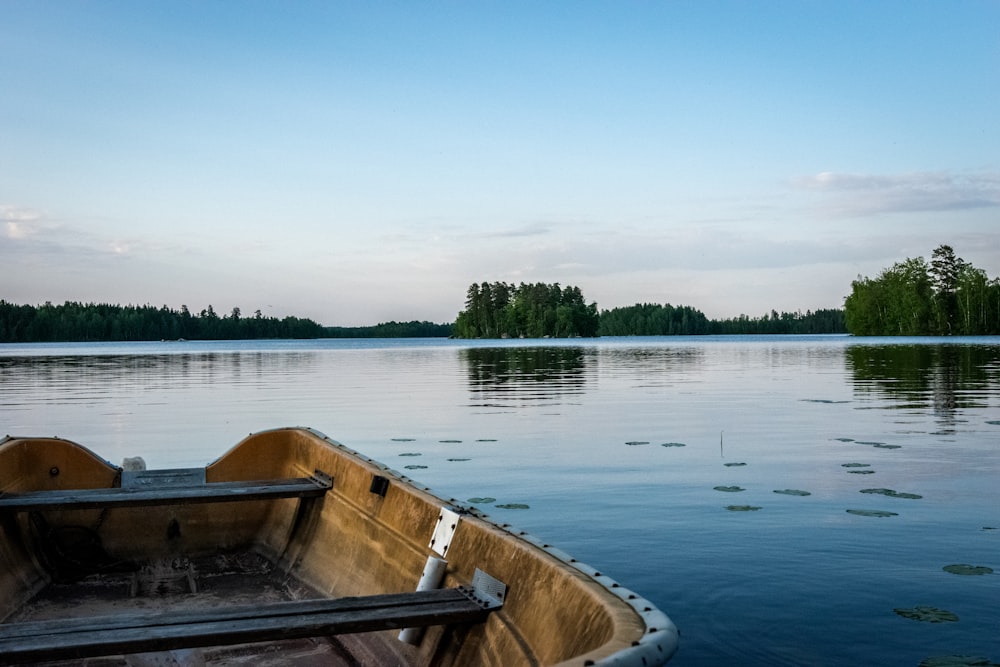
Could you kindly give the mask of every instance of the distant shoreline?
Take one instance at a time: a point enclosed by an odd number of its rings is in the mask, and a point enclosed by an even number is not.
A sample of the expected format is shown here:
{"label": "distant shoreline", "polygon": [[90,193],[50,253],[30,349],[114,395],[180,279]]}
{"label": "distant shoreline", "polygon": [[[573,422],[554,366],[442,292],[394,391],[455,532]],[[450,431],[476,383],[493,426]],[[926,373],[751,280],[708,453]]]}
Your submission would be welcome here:
{"label": "distant shoreline", "polygon": [[[210,306],[195,315],[183,305],[179,311],[164,307],[101,304],[68,302],[57,306],[48,302],[40,306],[16,305],[0,299],[0,343],[63,342],[129,342],[354,338],[447,338],[455,335],[454,324],[422,321],[390,322],[358,327],[324,326],[311,320],[289,316],[281,319],[263,316],[259,310],[245,318],[238,307],[221,318]],[[600,312],[597,336],[746,334],[750,335],[847,333],[843,326],[843,311],[827,310],[805,313],[773,313],[757,318],[741,317],[728,320],[709,320],[694,308],[652,304],[638,304],[634,306]],[[470,337],[500,340],[504,335]],[[526,339],[543,339],[547,336],[525,336]]]}

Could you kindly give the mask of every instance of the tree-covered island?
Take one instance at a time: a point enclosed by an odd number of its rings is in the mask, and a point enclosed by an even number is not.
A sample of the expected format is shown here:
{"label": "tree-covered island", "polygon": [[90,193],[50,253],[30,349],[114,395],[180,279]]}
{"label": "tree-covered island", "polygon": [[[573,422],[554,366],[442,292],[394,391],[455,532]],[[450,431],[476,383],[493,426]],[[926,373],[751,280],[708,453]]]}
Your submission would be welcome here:
{"label": "tree-covered island", "polygon": [[462,338],[510,338],[690,335],[721,334],[810,334],[846,332],[843,311],[839,309],[823,309],[803,314],[773,311],[760,317],[751,318],[745,315],[729,319],[711,320],[702,312],[690,306],[646,303],[598,311],[596,303],[587,304],[579,287],[539,283],[514,285],[501,282],[474,283],[468,288],[465,309],[460,312],[454,326],[454,336]]}
{"label": "tree-covered island", "polygon": [[539,283],[514,285],[503,282],[473,284],[468,288],[465,309],[459,313],[454,326],[454,336],[461,338],[530,338],[553,337],[593,337],[598,335],[599,317],[596,303],[586,304],[580,289],[574,286],[563,288],[558,284]]}

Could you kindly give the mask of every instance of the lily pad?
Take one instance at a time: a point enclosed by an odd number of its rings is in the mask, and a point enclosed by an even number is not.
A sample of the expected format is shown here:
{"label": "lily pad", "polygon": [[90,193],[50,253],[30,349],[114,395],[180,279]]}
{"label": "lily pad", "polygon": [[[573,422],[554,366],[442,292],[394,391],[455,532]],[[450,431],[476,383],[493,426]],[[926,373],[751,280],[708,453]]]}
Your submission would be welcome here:
{"label": "lily pad", "polygon": [[848,442],[854,442],[854,438],[842,437],[837,437],[839,438],[834,438],[834,440],[847,443]]}
{"label": "lily pad", "polygon": [[857,474],[864,475],[875,474],[875,470],[865,469],[853,469],[846,471],[850,474]]}
{"label": "lily pad", "polygon": [[495,502],[496,499],[491,497],[474,497],[467,499],[467,502],[474,504],[489,504]]}
{"label": "lily pad", "polygon": [[724,466],[729,467],[742,467],[748,465],[744,462],[729,462],[724,464]]}
{"label": "lily pad", "polygon": [[965,564],[952,564],[943,567],[943,570],[953,574],[967,576],[977,576],[991,574],[995,571],[991,568],[986,566],[977,566]]}
{"label": "lily pad", "polygon": [[923,622],[935,623],[956,622],[960,619],[957,615],[949,611],[930,606],[921,605],[911,608],[894,608],[893,610],[896,614],[906,618]]}
{"label": "lily pad", "polygon": [[675,447],[686,447],[686,443],[674,442],[669,442],[665,443],[662,443],[661,446],[670,448]]}
{"label": "lily pad", "polygon": [[843,400],[819,399],[799,399],[803,402],[807,402],[825,404],[839,404],[846,403],[849,401]]}
{"label": "lily pad", "polygon": [[743,487],[735,486],[716,486],[712,488],[717,491],[726,492],[741,492],[745,490]]}
{"label": "lily pad", "polygon": [[469,461],[472,459],[466,458],[448,458],[447,461],[452,462],[462,462]]}
{"label": "lily pad", "polygon": [[887,517],[898,516],[898,513],[880,510],[854,509],[848,509],[847,512],[855,515],[871,517],[883,518]]}
{"label": "lily pad", "polygon": [[877,443],[872,445],[873,447],[883,449],[898,449],[902,447],[901,445],[890,444],[882,443]]}
{"label": "lily pad", "polygon": [[923,497],[918,494],[906,493],[884,488],[872,488],[868,489],[863,489],[859,492],[867,494],[877,494],[891,497],[909,499],[920,499]]}
{"label": "lily pad", "polygon": [[736,512],[749,512],[761,510],[761,506],[743,505],[729,505],[725,507],[726,510]]}
{"label": "lily pad", "polygon": [[849,463],[842,464],[842,467],[851,468],[865,468],[870,467],[871,464],[853,462]]}
{"label": "lily pad", "polygon": [[522,510],[530,509],[530,506],[528,504],[518,503],[508,503],[504,504],[499,504],[494,507],[503,509]]}
{"label": "lily pad", "polygon": [[422,456],[422,453],[416,452],[406,452],[398,454],[401,457],[417,457]]}
{"label": "lily pad", "polygon": [[497,440],[495,439],[488,439],[484,438],[482,439],[477,439],[476,442],[497,442]]}
{"label": "lily pad", "polygon": [[774,490],[773,492],[777,494],[796,496],[809,496],[812,494],[807,491],[795,489],[783,489],[781,490]]}
{"label": "lily pad", "polygon": [[649,444],[649,441],[629,441],[625,443],[625,444],[629,446],[634,446],[645,445]]}
{"label": "lily pad", "polygon": [[995,425],[1000,426],[1000,420],[989,420],[984,423],[991,425]]}
{"label": "lily pad", "polygon": [[429,467],[425,465],[410,464],[412,465],[407,465],[403,467],[406,469],[413,470],[422,469],[426,469]]}
{"label": "lily pad", "polygon": [[956,655],[945,655],[943,656],[934,656],[927,658],[920,662],[918,667],[1000,667],[988,658],[980,656]]}
{"label": "lily pad", "polygon": [[413,438],[407,438],[401,437],[399,438],[392,438],[391,440],[394,442],[412,442],[416,440]]}
{"label": "lily pad", "polygon": [[461,441],[463,440],[453,439],[445,439],[443,440],[439,440],[439,443],[451,444],[455,444],[463,442]]}

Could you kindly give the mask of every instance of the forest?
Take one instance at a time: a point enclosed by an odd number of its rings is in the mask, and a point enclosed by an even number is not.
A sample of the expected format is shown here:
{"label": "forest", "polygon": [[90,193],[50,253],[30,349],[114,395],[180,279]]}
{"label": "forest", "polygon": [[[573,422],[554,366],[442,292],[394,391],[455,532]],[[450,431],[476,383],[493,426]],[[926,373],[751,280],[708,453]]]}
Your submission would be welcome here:
{"label": "forest", "polygon": [[281,319],[263,316],[258,309],[251,317],[243,317],[239,308],[234,308],[229,314],[220,317],[210,305],[198,314],[191,313],[185,305],[178,311],[166,307],[120,305],[68,302],[58,306],[48,302],[40,306],[16,305],[0,299],[0,342],[114,341],[187,340],[216,340],[266,338],[315,338],[324,336],[324,327],[311,320],[288,316]]}
{"label": "forest", "polygon": [[574,286],[560,287],[559,283],[547,284],[539,283],[514,285],[503,282],[474,283],[468,288],[464,310],[459,313],[454,325],[453,335],[458,338],[531,338],[554,337],[593,337],[598,335],[599,317],[596,303],[586,304],[581,290]]}
{"label": "forest", "polygon": [[637,304],[633,306],[602,310],[600,314],[600,336],[634,335],[706,335],[819,334],[846,332],[843,310],[837,309],[823,309],[802,313],[778,312],[773,310],[768,314],[752,318],[746,315],[728,319],[710,320],[700,311],[691,307],[653,304]]}
{"label": "forest", "polygon": [[183,305],[180,310],[163,307],[67,302],[59,306],[48,302],[40,306],[18,305],[0,299],[0,343],[92,341],[207,340],[323,338],[395,338],[420,337],[501,338],[584,337],[638,335],[769,334],[844,333],[844,311],[831,309],[802,313],[775,312],[754,319],[744,315],[728,320],[710,320],[700,311],[688,306],[644,304],[598,311],[595,303],[587,304],[579,287],[540,283],[515,285],[485,282],[468,288],[466,307],[454,323],[439,324],[426,321],[390,322],[358,327],[323,326],[311,320],[289,316],[281,319],[265,316],[258,310],[246,318],[238,307],[222,317],[210,306],[196,314]]}
{"label": "forest", "polygon": [[17,305],[0,299],[0,343],[29,342],[191,340],[358,338],[444,337],[451,334],[452,325],[426,322],[389,322],[363,327],[324,327],[312,320],[289,316],[280,319],[265,316],[257,309],[251,317],[244,317],[240,309],[235,307],[228,315],[219,316],[211,305],[195,315],[183,304],[179,311],[166,307],[119,305],[67,302],[61,305],[46,303],[41,306]]}
{"label": "forest", "polygon": [[993,278],[956,255],[952,246],[942,245],[933,251],[930,263],[922,257],[904,259],[873,278],[859,276],[852,284],[852,292],[845,300],[844,314],[849,333],[862,336],[881,335],[1000,335],[1000,280]]}
{"label": "forest", "polygon": [[402,322],[390,321],[371,326],[351,327],[325,327],[324,337],[331,338],[401,338],[424,337],[447,337],[451,335],[453,328],[452,324],[439,324],[426,321],[414,321]]}
{"label": "forest", "polygon": [[700,311],[689,306],[665,304],[641,304],[598,311],[595,303],[587,304],[580,289],[574,286],[562,288],[557,284],[521,284],[517,286],[499,282],[475,283],[468,288],[465,308],[456,319],[453,336],[463,338],[514,338],[660,335],[753,334],[797,334],[846,333],[844,314],[839,308],[793,313],[772,311],[760,317],[752,318],[745,315],[730,319],[710,320]]}
{"label": "forest", "polygon": [[61,305],[18,305],[0,299],[0,343],[78,341],[220,340],[235,339],[451,337],[464,338],[521,338],[653,335],[733,335],[850,333],[856,335],[1000,335],[1000,281],[957,256],[950,245],[936,247],[929,262],[922,257],[908,258],[880,272],[875,278],[857,276],[842,308],[790,313],[773,311],[761,316],[711,320],[692,306],[644,303],[598,311],[597,303],[587,303],[579,287],[540,283],[475,282],[467,289],[465,306],[453,324],[436,324],[428,321],[388,322],[362,327],[325,327],[309,319],[288,316],[280,319],[263,315],[259,309],[246,318],[238,307],[222,317],[210,306],[196,314],[182,308],[67,302]]}

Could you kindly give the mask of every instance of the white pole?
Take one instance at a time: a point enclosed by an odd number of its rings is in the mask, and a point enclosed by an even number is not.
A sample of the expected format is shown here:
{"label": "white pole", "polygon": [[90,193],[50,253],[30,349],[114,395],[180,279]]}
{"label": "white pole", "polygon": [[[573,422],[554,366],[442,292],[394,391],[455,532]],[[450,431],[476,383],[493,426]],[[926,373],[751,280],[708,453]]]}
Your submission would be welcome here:
{"label": "white pole", "polygon": [[[445,575],[447,564],[445,560],[432,555],[428,558],[416,589],[418,591],[434,590],[440,587]],[[401,629],[397,638],[401,641],[416,646],[421,642],[425,628],[421,627]]]}

